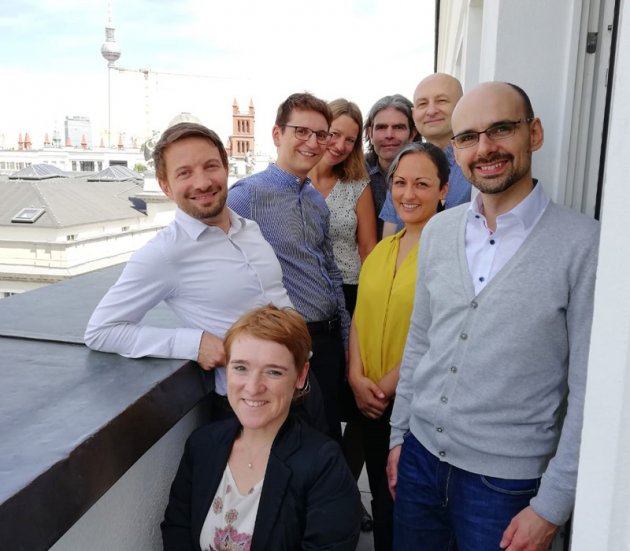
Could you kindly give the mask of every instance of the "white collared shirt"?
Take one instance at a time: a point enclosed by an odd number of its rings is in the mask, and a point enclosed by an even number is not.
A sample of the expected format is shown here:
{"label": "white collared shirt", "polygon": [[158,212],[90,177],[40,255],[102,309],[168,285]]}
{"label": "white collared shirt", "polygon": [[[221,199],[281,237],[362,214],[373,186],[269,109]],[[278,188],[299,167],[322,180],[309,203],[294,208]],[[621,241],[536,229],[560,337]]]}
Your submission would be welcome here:
{"label": "white collared shirt", "polygon": [[[257,224],[229,210],[230,226],[227,234],[219,227],[209,226],[177,209],[174,221],[144,246],[133,254],[118,280],[105,295],[93,313],[86,329],[85,340],[90,348],[134,358],[146,356],[197,360],[202,332],[206,331],[220,338],[235,321],[249,309],[270,303],[282,307],[292,305],[282,284],[282,270],[272,248],[264,239]],[[166,302],[179,319],[181,326],[177,328],[158,327],[141,323],[146,313],[162,301]],[[216,392],[225,395],[225,371],[218,367],[215,378]]]}
{"label": "white collared shirt", "polygon": [[465,248],[469,271],[471,275],[476,295],[480,293],[487,284],[512,257],[524,242],[536,224],[540,219],[550,200],[544,191],[542,185],[535,183],[534,188],[521,202],[508,212],[496,217],[496,228],[494,232],[489,229],[483,211],[483,206],[481,194],[477,195],[468,208],[465,232]]}

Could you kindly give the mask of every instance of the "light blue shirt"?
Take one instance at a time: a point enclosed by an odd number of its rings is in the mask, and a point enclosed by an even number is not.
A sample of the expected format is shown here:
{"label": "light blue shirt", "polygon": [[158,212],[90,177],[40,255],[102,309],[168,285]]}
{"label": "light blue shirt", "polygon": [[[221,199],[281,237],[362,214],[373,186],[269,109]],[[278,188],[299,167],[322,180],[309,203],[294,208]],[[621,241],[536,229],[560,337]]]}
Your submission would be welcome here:
{"label": "light blue shirt", "polygon": [[[85,335],[86,344],[93,349],[133,358],[148,356],[197,360],[202,333],[206,331],[221,339],[235,321],[249,309],[271,303],[281,307],[292,306],[282,282],[282,271],[271,247],[264,239],[256,223],[229,212],[230,228],[227,234],[219,227],[209,226],[178,209],[174,221],[132,255],[119,279],[105,295],[90,318]],[[146,313],[161,302],[165,302],[180,320],[182,326],[175,328],[157,327],[140,323]],[[215,389],[220,394],[225,394],[225,368],[216,368],[215,373]]]}

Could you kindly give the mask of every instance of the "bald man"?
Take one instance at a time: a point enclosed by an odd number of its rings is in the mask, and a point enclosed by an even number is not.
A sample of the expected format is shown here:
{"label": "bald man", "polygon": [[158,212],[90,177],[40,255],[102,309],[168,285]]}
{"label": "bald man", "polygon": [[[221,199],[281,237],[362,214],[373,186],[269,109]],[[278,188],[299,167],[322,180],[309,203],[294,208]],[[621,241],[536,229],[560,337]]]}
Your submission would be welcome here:
{"label": "bald man", "polygon": [[[434,73],[421,80],[414,93],[413,118],[417,131],[428,142],[440,147],[446,155],[450,166],[449,188],[444,205],[445,209],[469,202],[471,197],[471,185],[460,169],[455,160],[453,148],[450,142],[452,134],[451,119],[453,111],[463,93],[461,84],[458,79],[450,75],[442,73]],[[391,235],[402,228],[402,223],[397,216],[389,193],[379,217],[384,221],[383,236]]]}
{"label": "bald man", "polygon": [[459,551],[485,551],[493,549],[546,551],[559,526],[569,517],[574,501],[592,311],[599,228],[596,221],[552,202],[531,172],[532,153],[543,146],[544,131],[525,92],[514,84],[485,82],[462,97],[452,114],[454,155],[465,176],[480,192],[471,204],[446,211],[426,224],[420,243],[415,301],[392,416],[388,481],[395,497],[394,549],[449,549],[453,541]]}

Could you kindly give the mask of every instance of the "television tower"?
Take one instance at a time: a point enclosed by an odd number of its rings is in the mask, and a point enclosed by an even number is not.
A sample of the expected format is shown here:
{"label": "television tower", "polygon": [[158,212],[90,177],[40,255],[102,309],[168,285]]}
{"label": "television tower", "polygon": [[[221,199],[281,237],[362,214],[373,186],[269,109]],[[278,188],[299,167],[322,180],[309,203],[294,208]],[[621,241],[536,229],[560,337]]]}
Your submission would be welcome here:
{"label": "television tower", "polygon": [[108,21],[105,30],[106,37],[101,49],[101,54],[108,62],[108,127],[107,131],[108,139],[108,147],[111,147],[111,73],[114,66],[114,62],[118,60],[121,54],[121,51],[115,39],[115,29],[112,24],[111,5],[111,0],[108,0]]}

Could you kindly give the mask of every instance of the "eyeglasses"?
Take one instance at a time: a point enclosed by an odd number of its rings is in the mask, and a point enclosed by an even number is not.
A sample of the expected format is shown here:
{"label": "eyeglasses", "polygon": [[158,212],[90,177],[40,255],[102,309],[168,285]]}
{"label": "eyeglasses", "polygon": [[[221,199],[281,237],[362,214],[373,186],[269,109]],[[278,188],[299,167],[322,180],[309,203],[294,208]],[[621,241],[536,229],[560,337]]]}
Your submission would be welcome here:
{"label": "eyeglasses", "polygon": [[518,125],[522,123],[529,123],[535,119],[531,117],[515,121],[505,121],[495,124],[483,131],[478,132],[470,131],[461,133],[452,137],[451,140],[456,148],[461,149],[471,147],[478,144],[481,134],[486,134],[490,140],[495,141],[506,139],[514,135]]}
{"label": "eyeglasses", "polygon": [[286,127],[293,128],[295,133],[296,138],[302,141],[308,141],[313,134],[315,134],[316,142],[321,145],[326,145],[329,143],[332,136],[329,132],[321,130],[319,131],[315,131],[311,129],[306,127],[288,124],[280,125]]}

